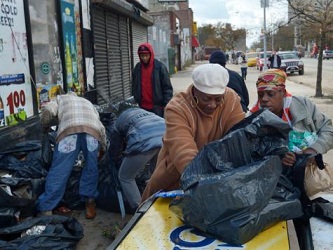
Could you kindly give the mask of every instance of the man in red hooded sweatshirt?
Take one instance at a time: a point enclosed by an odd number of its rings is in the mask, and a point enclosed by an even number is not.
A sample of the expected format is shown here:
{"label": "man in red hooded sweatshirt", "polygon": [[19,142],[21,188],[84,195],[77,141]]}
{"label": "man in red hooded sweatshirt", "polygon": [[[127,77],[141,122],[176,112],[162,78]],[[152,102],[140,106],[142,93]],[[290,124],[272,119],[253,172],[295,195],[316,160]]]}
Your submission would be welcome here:
{"label": "man in red hooded sweatshirt", "polygon": [[141,108],[154,113],[159,116],[164,117],[164,109],[166,105],[173,96],[173,88],[171,84],[170,77],[167,69],[165,65],[161,62],[154,58],[154,52],[150,43],[144,43],[139,46],[138,50],[138,54],[140,61],[135,67],[132,74],[132,94],[135,100]]}

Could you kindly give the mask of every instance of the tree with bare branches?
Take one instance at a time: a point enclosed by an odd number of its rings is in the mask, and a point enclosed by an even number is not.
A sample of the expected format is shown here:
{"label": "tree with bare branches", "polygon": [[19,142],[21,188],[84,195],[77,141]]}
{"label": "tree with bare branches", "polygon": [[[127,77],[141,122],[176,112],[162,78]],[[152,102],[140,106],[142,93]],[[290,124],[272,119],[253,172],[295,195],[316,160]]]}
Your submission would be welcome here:
{"label": "tree with bare branches", "polygon": [[333,0],[288,0],[289,9],[291,14],[290,19],[292,21],[294,20],[302,23],[305,27],[314,31],[319,30],[318,40],[319,48],[318,64],[317,69],[317,73],[316,88],[315,97],[323,97],[322,88],[322,73],[323,51],[325,48],[327,35],[332,32],[333,18]]}

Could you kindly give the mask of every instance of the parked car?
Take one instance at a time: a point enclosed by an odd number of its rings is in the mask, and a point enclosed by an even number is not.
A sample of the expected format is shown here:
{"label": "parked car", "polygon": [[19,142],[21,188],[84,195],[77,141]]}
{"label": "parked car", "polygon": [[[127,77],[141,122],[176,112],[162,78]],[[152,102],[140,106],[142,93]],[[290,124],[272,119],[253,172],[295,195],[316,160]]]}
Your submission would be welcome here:
{"label": "parked car", "polygon": [[280,51],[282,52],[278,52],[278,54],[281,58],[281,64],[280,68],[282,69],[288,74],[297,72],[300,75],[304,75],[304,65],[303,61],[299,59],[299,58],[294,52],[290,51]]}
{"label": "parked car", "polygon": [[328,59],[333,58],[333,50],[324,50],[323,53],[323,59],[325,59],[330,60]]}
{"label": "parked car", "polygon": [[272,52],[272,51],[266,51],[266,59],[264,59],[264,52],[260,52],[258,57],[256,65],[257,69],[260,69],[258,70],[262,71],[264,66],[264,62],[265,62],[268,69],[270,66],[270,61],[269,63],[268,58],[271,56]]}
{"label": "parked car", "polygon": [[250,67],[255,67],[258,59],[258,53],[256,52],[249,52],[246,54],[247,62],[247,66]]}

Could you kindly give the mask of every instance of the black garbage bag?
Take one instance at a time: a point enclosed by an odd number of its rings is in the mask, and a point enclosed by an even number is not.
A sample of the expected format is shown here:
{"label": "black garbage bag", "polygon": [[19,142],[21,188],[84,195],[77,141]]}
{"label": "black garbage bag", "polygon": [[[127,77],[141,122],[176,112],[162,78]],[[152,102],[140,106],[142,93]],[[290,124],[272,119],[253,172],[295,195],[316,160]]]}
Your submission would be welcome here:
{"label": "black garbage bag", "polygon": [[41,158],[43,165],[44,168],[48,170],[51,166],[53,158],[54,147],[56,142],[55,143],[55,139],[56,135],[54,131],[50,131],[52,132],[44,132],[41,140],[42,146]]}
{"label": "black garbage bag", "polygon": [[43,192],[44,186],[44,179],[34,179],[7,177],[0,177],[0,222],[0,228],[5,227],[16,224],[18,218],[24,218],[35,215],[35,202],[39,195]]}
{"label": "black garbage bag", "polygon": [[268,110],[262,110],[253,114],[234,126],[222,139],[212,142],[202,148],[196,157],[185,170],[181,179],[181,185],[184,190],[193,182],[192,178],[203,173],[208,173],[231,170],[238,167],[262,160],[263,157],[267,155],[274,155],[283,156],[288,150],[288,146],[287,142],[290,129],[288,124]]}
{"label": "black garbage bag", "polygon": [[[99,195],[97,198],[96,203],[97,207],[107,211],[119,213],[122,205],[124,209],[130,207],[123,197],[118,177],[118,166],[110,159],[109,152],[109,147],[108,147],[105,154],[99,162],[99,176],[98,189]],[[109,142],[113,129],[114,122],[116,121],[116,115],[111,107],[113,105],[107,105],[105,106],[99,106],[98,109],[101,121],[105,128],[107,137],[107,146],[109,146]]]}
{"label": "black garbage bag", "polygon": [[[17,223],[17,219],[16,215],[18,214],[19,210],[18,208],[12,207],[0,207],[0,228],[8,227],[9,226],[16,225]],[[1,191],[0,190],[0,195],[4,194]]]}
{"label": "black garbage bag", "polygon": [[27,217],[33,216],[36,212],[35,209],[35,202],[39,195],[43,192],[45,179],[47,172],[43,167],[41,159],[41,140],[31,140],[17,143],[17,144],[0,152],[0,168],[2,175],[0,178],[0,227],[5,227],[17,224],[17,221]]}
{"label": "black garbage bag", "polygon": [[[70,176],[68,180],[66,185],[66,189],[63,197],[61,201],[58,206],[64,206],[70,209],[75,210],[80,210],[84,209],[84,201],[81,197],[79,193],[79,189],[80,181],[82,173],[82,166],[78,165],[78,161],[77,159],[75,164],[76,165],[74,165]],[[81,155],[79,155],[78,160],[80,156]]]}
{"label": "black garbage bag", "polygon": [[4,228],[0,228],[0,249],[4,250],[23,249],[53,249],[51,250],[60,249],[75,249],[76,245],[83,236],[83,229],[80,223],[73,217],[69,217],[58,215],[51,216],[45,216],[26,220],[14,226]]}
{"label": "black garbage bag", "polygon": [[119,182],[118,175],[118,170],[116,164],[109,158],[109,154],[106,153],[102,159],[99,163],[99,182],[98,187],[99,195],[96,202],[97,206],[98,207],[104,210],[117,213],[121,212],[121,206],[124,206],[125,211],[130,211],[130,207],[124,195],[122,195],[122,190]]}
{"label": "black garbage bag", "polygon": [[11,148],[12,148],[19,143],[34,140],[40,140],[41,135],[40,132],[42,129],[39,116],[33,116],[29,117],[23,122],[18,123],[17,125],[13,126],[2,127],[1,129],[0,148],[0,152],[3,152]]}
{"label": "black garbage bag", "polygon": [[209,143],[203,148],[185,170],[181,177],[181,187],[184,191],[184,196],[176,199],[171,203],[170,208],[185,224],[192,226],[227,243],[237,245],[244,244],[265,229],[280,221],[287,220],[302,216],[302,207],[299,199],[300,191],[286,178],[282,174],[282,166],[279,156],[283,155],[288,151],[287,144],[288,133],[290,129],[286,123],[269,111],[265,110],[254,114],[238,124],[223,139]]}
{"label": "black garbage bag", "polygon": [[10,174],[14,177],[21,178],[39,178],[46,177],[47,171],[43,166],[41,158],[41,141],[32,140],[34,141],[28,141],[22,142],[17,144],[11,148],[5,151],[0,152],[0,170],[4,170]]}
{"label": "black garbage bag", "polygon": [[0,152],[0,155],[3,156],[8,154],[23,153],[27,153],[33,151],[37,151],[41,149],[41,142],[38,140],[28,140],[30,141],[26,141],[20,142],[7,149]]}

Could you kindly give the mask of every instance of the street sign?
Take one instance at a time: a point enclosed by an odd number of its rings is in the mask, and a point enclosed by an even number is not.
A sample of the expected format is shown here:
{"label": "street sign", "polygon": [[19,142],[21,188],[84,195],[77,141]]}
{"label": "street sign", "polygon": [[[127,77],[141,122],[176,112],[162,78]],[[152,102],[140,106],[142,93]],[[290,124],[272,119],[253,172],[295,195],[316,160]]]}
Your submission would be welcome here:
{"label": "street sign", "polygon": [[269,7],[269,0],[261,0],[261,8],[265,8]]}

